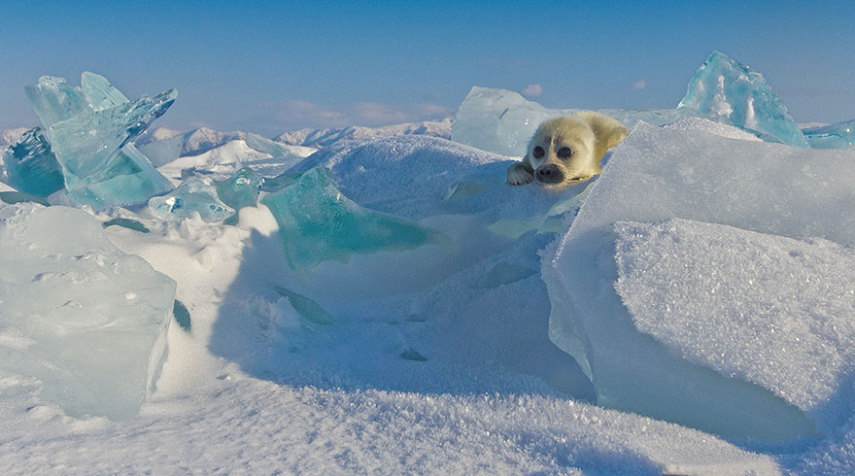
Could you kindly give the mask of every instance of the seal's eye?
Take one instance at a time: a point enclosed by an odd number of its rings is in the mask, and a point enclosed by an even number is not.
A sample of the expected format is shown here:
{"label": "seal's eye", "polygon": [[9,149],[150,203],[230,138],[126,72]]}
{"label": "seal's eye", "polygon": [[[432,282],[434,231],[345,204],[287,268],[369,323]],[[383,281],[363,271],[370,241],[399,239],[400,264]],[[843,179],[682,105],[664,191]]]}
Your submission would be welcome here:
{"label": "seal's eye", "polygon": [[533,149],[533,154],[535,158],[542,158],[545,154],[545,152],[543,148],[539,146],[538,146]]}
{"label": "seal's eye", "polygon": [[566,147],[561,147],[557,152],[557,156],[560,158],[564,159],[568,158],[572,155],[572,151],[570,148]]}

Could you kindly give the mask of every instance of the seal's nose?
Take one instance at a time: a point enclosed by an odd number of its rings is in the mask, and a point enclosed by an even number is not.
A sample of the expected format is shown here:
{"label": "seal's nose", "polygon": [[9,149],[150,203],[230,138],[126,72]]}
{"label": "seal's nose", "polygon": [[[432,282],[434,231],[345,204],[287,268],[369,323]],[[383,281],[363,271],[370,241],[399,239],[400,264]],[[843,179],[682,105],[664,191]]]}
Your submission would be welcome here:
{"label": "seal's nose", "polygon": [[537,169],[535,176],[538,182],[549,184],[555,184],[563,181],[564,175],[562,171],[554,164],[548,164]]}

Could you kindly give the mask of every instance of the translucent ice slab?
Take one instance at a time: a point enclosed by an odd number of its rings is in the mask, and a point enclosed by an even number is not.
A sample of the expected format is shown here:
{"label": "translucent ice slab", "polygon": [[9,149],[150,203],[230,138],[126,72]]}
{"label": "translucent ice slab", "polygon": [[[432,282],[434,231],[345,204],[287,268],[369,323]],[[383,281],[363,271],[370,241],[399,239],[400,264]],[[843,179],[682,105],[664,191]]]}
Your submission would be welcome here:
{"label": "translucent ice slab", "polygon": [[811,147],[821,149],[842,149],[855,147],[855,120],[852,120],[821,127],[801,129]]}
{"label": "translucent ice slab", "polygon": [[686,94],[677,107],[683,109],[688,108],[696,111],[704,117],[736,126],[756,133],[765,140],[778,141],[793,146],[808,147],[808,142],[782,103],[770,88],[763,75],[719,52],[714,50],[690,80]]}
{"label": "translucent ice slab", "polygon": [[[91,205],[96,211],[115,205],[131,205],[145,202],[149,197],[167,192],[173,188],[170,182],[152,167],[147,158],[138,151],[132,143],[123,146],[105,168],[94,173],[82,181],[71,181],[66,174],[66,184],[68,195],[74,202],[80,205]],[[75,186],[69,186],[72,182]]]}
{"label": "translucent ice slab", "polygon": [[27,93],[45,129],[45,135],[62,170],[68,197],[78,205],[88,205],[98,210],[115,205],[129,205],[143,202],[153,195],[164,193],[172,189],[170,184],[131,143],[152,121],[164,113],[178,94],[172,89],[153,98],[145,96],[131,103],[103,77],[87,72],[82,75],[80,87],[70,86],[63,78],[41,77],[37,85],[27,88]]}
{"label": "translucent ice slab", "polygon": [[426,244],[439,243],[444,241],[443,235],[404,219],[364,208],[344,196],[333,184],[329,170],[318,167],[303,173],[295,183],[263,198],[262,202],[271,210],[277,221],[284,239],[287,256],[292,267],[299,268],[310,267],[326,260],[346,261],[352,253],[370,253],[383,250],[396,251],[416,248]]}
{"label": "translucent ice slab", "polygon": [[154,384],[166,354],[166,331],[171,316],[176,284],[137,256],[124,254],[112,245],[103,233],[100,223],[84,212],[73,208],[58,206],[46,208],[31,204],[0,207],[0,303],[0,369],[38,378],[42,383],[41,398],[57,405],[72,416],[93,415],[119,419],[135,416]]}
{"label": "translucent ice slab", "polygon": [[215,187],[198,178],[190,178],[169,194],[162,196],[152,197],[148,203],[152,213],[162,219],[173,221],[183,219],[195,213],[199,214],[205,222],[217,222],[222,221],[234,215],[235,210],[230,207],[219,199]]}
{"label": "translucent ice slab", "polygon": [[242,168],[233,176],[227,180],[215,182],[216,191],[220,200],[230,207],[235,210],[248,206],[254,206],[257,202],[258,197],[263,180],[261,175],[249,168]]}

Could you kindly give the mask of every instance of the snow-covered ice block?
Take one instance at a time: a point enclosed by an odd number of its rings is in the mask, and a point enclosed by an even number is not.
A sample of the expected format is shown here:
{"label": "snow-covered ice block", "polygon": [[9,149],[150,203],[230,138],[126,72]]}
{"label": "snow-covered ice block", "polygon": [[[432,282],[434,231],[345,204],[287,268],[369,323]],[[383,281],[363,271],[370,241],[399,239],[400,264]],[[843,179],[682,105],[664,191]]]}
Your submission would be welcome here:
{"label": "snow-covered ice block", "polygon": [[58,162],[45,136],[40,128],[35,128],[26,132],[17,143],[11,145],[5,152],[3,158],[8,175],[9,183],[22,192],[41,197],[45,197],[61,189],[64,184],[62,172]]}
{"label": "snow-covered ice block", "polygon": [[396,216],[366,209],[344,196],[333,183],[329,169],[318,167],[303,173],[295,183],[263,198],[262,202],[270,209],[279,225],[290,264],[295,268],[310,267],[327,260],[337,260],[346,262],[351,254],[414,249],[426,244],[435,244],[445,241],[442,234]]}
{"label": "snow-covered ice block", "polygon": [[145,261],[137,256],[124,254],[109,242],[97,220],[80,210],[58,206],[45,208],[28,203],[0,208],[0,308],[0,369],[37,378],[42,382],[41,398],[57,405],[72,416],[95,415],[118,419],[135,416],[154,384],[166,354],[166,332],[171,316],[176,287],[174,281],[156,271]]}
{"label": "snow-covered ice block", "polygon": [[811,147],[821,149],[836,149],[855,148],[855,120],[851,120],[826,126],[801,129]]}
{"label": "snow-covered ice block", "polygon": [[[632,308],[628,309],[613,286],[619,276],[615,253],[616,243],[632,241],[628,231],[622,237],[614,228],[617,222],[656,223],[676,218],[731,226],[750,231],[801,240],[817,237],[851,247],[855,242],[855,218],[850,209],[855,199],[855,152],[811,150],[761,142],[730,139],[678,124],[662,128],[641,123],[632,131],[604,169],[569,230],[556,244],[554,256],[545,258],[542,270],[552,302],[549,337],[561,348],[573,355],[593,381],[600,404],[651,416],[730,436],[783,439],[825,430],[835,422],[842,384],[835,380],[852,368],[849,360],[835,368],[833,362],[820,360],[828,377],[811,390],[813,397],[800,396],[769,383],[777,379],[770,366],[762,368],[763,375],[746,382],[747,369],[734,376],[736,355],[745,354],[736,341],[725,343],[727,369],[684,356],[638,329]],[[723,273],[722,282],[735,282],[737,265],[727,266],[729,253],[750,267],[754,258],[769,260],[771,251],[761,252],[765,240],[757,238],[757,246],[714,250],[699,237],[694,247],[684,249],[711,254],[705,257],[683,255],[671,258],[687,266],[696,260],[722,265],[702,272]],[[796,255],[785,272],[804,277],[812,273],[825,273],[825,279],[852,279],[847,275],[800,262]],[[787,330],[807,342],[836,338],[825,329],[810,329],[818,335],[804,334],[805,327],[793,326]],[[833,308],[816,297],[811,309],[842,309],[849,298],[844,291]],[[694,353],[708,355],[713,352],[708,341],[683,341],[682,345],[696,347]],[[634,289],[633,294],[648,292],[655,300],[658,296],[655,284]],[[781,359],[789,359],[789,364],[802,357],[793,349],[784,349]],[[825,252],[809,246],[799,253],[815,258]],[[721,310],[709,308],[694,311],[703,320]],[[713,233],[731,233],[730,228],[702,228]],[[669,282],[676,286],[686,278],[672,275]],[[779,237],[767,239],[782,247]]]}
{"label": "snow-covered ice block", "polygon": [[26,89],[35,110],[45,128],[45,135],[62,170],[69,199],[79,205],[88,205],[98,210],[115,205],[129,205],[143,202],[152,196],[170,191],[171,185],[131,143],[140,134],[173,103],[177,94],[173,89],[152,98],[145,95],[135,102],[130,102],[103,77],[87,72],[82,74],[80,87],[71,86],[62,78],[43,76],[37,84]]}
{"label": "snow-covered ice block", "polygon": [[[529,141],[538,125],[546,119],[555,116],[577,113],[580,109],[548,109],[537,103],[527,100],[518,93],[509,90],[478,87],[472,88],[458,109],[452,128],[452,140],[488,151],[509,156],[523,156]],[[679,119],[696,115],[694,111],[688,110],[667,109],[663,110],[599,110],[603,113],[613,117],[629,127],[641,120],[658,125],[671,123]]]}
{"label": "snow-covered ice block", "polygon": [[153,214],[161,219],[173,221],[188,217],[197,212],[203,220],[210,223],[223,221],[235,214],[235,210],[219,199],[217,193],[217,189],[204,180],[197,178],[190,178],[185,181],[177,188],[166,195],[153,197],[149,200],[148,205]]}
{"label": "snow-covered ice block", "polygon": [[652,336],[671,352],[689,361],[712,369],[719,373],[758,384],[821,422],[826,422],[832,401],[855,363],[855,326],[851,315],[855,307],[855,250],[823,239],[805,241],[748,231],[724,225],[674,219],[656,224],[622,223],[615,224],[618,277],[615,287],[639,331]]}
{"label": "snow-covered ice block", "polygon": [[710,119],[734,125],[756,133],[765,139],[807,148],[808,142],[804,135],[779,99],[772,91],[762,74],[718,51],[713,51],[691,79],[685,96],[678,105],[679,109],[689,108]]}

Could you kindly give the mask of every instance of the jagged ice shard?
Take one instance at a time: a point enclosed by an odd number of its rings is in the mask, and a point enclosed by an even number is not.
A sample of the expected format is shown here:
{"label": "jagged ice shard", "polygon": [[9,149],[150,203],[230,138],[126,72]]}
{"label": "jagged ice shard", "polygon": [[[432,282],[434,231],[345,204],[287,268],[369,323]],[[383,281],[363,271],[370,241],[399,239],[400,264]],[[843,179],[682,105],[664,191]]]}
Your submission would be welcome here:
{"label": "jagged ice shard", "polygon": [[812,148],[823,149],[842,149],[855,147],[855,120],[851,120],[826,126],[801,129]]}
{"label": "jagged ice shard", "polygon": [[166,354],[166,335],[176,290],[175,282],[155,270],[141,258],[121,252],[106,237],[99,222],[83,211],[63,206],[44,207],[28,203],[0,208],[0,308],[0,370],[38,378],[41,382],[41,399],[59,406],[71,416],[91,415],[119,419],[134,417],[152,389]]}
{"label": "jagged ice shard", "polygon": [[763,75],[717,51],[713,51],[689,82],[686,94],[679,104],[678,109],[689,109],[697,111],[702,117],[736,126],[753,132],[765,140],[776,141],[795,146],[808,147],[808,141],[777,96],[773,93]]}
{"label": "jagged ice shard", "polygon": [[170,221],[177,221],[198,213],[203,221],[211,223],[223,221],[235,214],[235,210],[219,199],[216,188],[200,178],[191,178],[184,181],[177,189],[166,195],[153,197],[149,200],[148,205],[153,214],[162,219]]}
{"label": "jagged ice shard", "polygon": [[850,320],[855,303],[855,257],[850,249],[855,242],[855,218],[850,209],[855,196],[855,152],[808,150],[763,142],[728,139],[716,133],[717,124],[705,121],[689,125],[679,123],[662,128],[640,123],[614,153],[571,226],[543,262],[542,274],[552,302],[549,333],[554,343],[575,357],[595,385],[598,403],[728,436],[781,440],[825,432],[842,424],[850,371],[855,363],[855,327]]}
{"label": "jagged ice shard", "polygon": [[307,268],[327,260],[347,261],[352,253],[370,253],[378,251],[401,251],[415,248],[427,244],[443,243],[446,238],[442,234],[396,216],[369,210],[348,199],[333,184],[330,171],[322,167],[317,167],[304,172],[295,183],[263,198],[261,202],[270,209],[276,219],[283,237],[287,256],[292,268]]}
{"label": "jagged ice shard", "polygon": [[131,143],[140,134],[174,102],[177,93],[172,89],[153,98],[145,96],[132,103],[103,77],[86,71],[82,76],[80,87],[71,86],[62,78],[43,76],[37,84],[26,89],[35,111],[42,123],[52,151],[61,168],[68,197],[77,205],[87,205],[99,210],[115,205],[130,205],[145,202],[149,197],[167,192],[173,187]]}
{"label": "jagged ice shard", "polygon": [[29,194],[39,197],[45,197],[63,188],[64,184],[63,177],[60,166],[48,143],[47,139],[40,128],[35,128],[26,132],[17,143],[10,146],[4,154],[4,159],[10,184],[20,191]]}
{"label": "jagged ice shard", "polygon": [[236,172],[234,176],[226,180],[214,182],[215,187],[219,198],[227,205],[235,210],[248,206],[253,206],[256,204],[263,181],[263,177],[252,169],[244,167]]}

